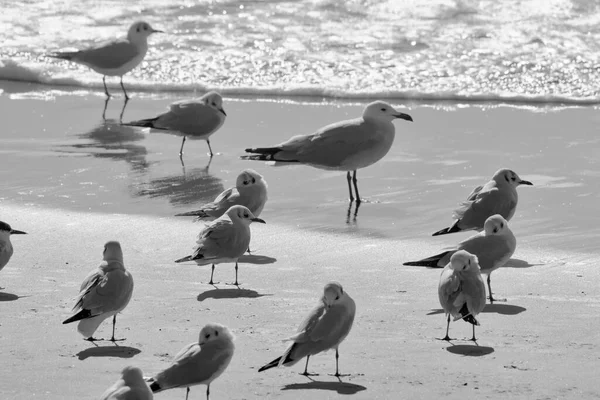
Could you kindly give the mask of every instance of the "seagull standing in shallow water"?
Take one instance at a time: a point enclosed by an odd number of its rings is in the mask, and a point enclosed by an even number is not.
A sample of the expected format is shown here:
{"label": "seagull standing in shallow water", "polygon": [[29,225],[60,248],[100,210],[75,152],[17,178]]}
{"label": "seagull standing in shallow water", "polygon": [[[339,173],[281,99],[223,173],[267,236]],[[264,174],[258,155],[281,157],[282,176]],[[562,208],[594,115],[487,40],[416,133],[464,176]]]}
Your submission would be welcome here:
{"label": "seagull standing in shallow water", "polygon": [[59,52],[49,55],[51,57],[69,61],[84,65],[103,75],[103,82],[106,96],[110,97],[105,81],[106,76],[120,76],[120,84],[126,99],[130,99],[123,85],[123,75],[135,68],[141,63],[147,53],[148,47],[147,39],[152,33],[163,32],[155,29],[145,22],[140,21],[132,24],[125,39],[121,39],[101,45],[78,51],[70,52]]}
{"label": "seagull standing in shallow water", "polygon": [[26,232],[21,231],[12,229],[10,225],[0,220],[0,271],[5,267],[11,258],[14,252],[12,244],[10,240],[10,236],[16,234],[26,234]]}
{"label": "seagull standing in shallow water", "polygon": [[395,128],[391,121],[398,118],[413,122],[412,116],[397,111],[388,103],[381,101],[376,101],[366,106],[361,117],[336,123],[323,127],[314,134],[294,136],[287,141],[272,147],[258,148],[247,148],[246,152],[255,154],[240,157],[244,159],[299,163],[326,170],[347,171],[347,178],[350,201],[354,201],[351,183],[353,183],[357,203],[361,202],[357,184],[357,170],[372,165],[384,157],[392,146],[395,136]]}

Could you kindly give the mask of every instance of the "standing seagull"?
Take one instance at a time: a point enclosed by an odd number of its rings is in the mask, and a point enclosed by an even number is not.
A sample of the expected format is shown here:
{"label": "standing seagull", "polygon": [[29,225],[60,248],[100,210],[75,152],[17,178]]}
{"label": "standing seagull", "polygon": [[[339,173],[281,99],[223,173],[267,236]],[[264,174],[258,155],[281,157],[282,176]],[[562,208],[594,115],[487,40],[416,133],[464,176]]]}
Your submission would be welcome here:
{"label": "standing seagull", "polygon": [[497,214],[488,218],[485,222],[483,231],[461,242],[453,248],[436,255],[417,261],[412,261],[404,263],[403,265],[414,266],[423,266],[437,268],[443,268],[450,260],[451,256],[459,250],[464,250],[476,256],[477,256],[482,275],[487,273],[487,280],[490,302],[494,303],[491,287],[491,273],[506,264],[516,249],[516,238],[510,229],[506,220],[501,215]]}
{"label": "standing seagull", "polygon": [[0,271],[6,266],[13,254],[13,248],[12,244],[10,240],[10,235],[15,234],[26,234],[26,232],[21,231],[12,229],[10,225],[0,220]]}
{"label": "standing seagull", "polygon": [[113,315],[113,328],[111,341],[116,342],[115,335],[116,314],[122,311],[128,304],[131,298],[134,284],[131,274],[125,270],[123,262],[123,254],[119,242],[115,241],[110,241],[105,244],[103,255],[104,260],[96,270],[91,272],[82,283],[80,290],[73,312],[78,311],[77,313],[63,322],[64,325],[76,321],[80,321],[77,330],[89,341],[103,340],[93,338],[93,334],[102,322]]}
{"label": "standing seagull", "polygon": [[480,272],[477,257],[464,250],[459,250],[450,258],[450,262],[443,270],[441,274],[438,289],[439,301],[447,315],[447,328],[446,335],[442,340],[450,341],[449,333],[450,315],[455,321],[462,318],[473,325],[473,334],[472,341],[476,341],[475,334],[475,325],[480,325],[475,317],[482,311],[486,304],[485,289],[485,285]]}
{"label": "standing seagull", "polygon": [[205,94],[198,99],[188,100],[176,102],[171,104],[168,111],[153,118],[135,121],[123,125],[146,127],[163,130],[168,130],[183,137],[179,155],[183,156],[183,149],[187,136],[197,139],[205,140],[208,143],[210,158],[213,154],[210,144],[209,137],[219,129],[225,121],[227,115],[223,108],[223,101],[221,95],[216,92],[212,91]]}
{"label": "standing seagull", "polygon": [[340,377],[338,365],[339,357],[338,347],[350,331],[354,320],[356,307],[352,298],[345,292],[340,283],[332,282],[324,286],[324,293],[318,304],[303,321],[298,329],[297,334],[289,338],[293,342],[284,352],[282,356],[261,367],[258,372],[280,366],[292,366],[306,356],[306,363],[303,375],[309,376],[307,370],[309,357],[330,349],[335,349],[336,367],[335,376]]}
{"label": "standing seagull", "polygon": [[520,185],[534,185],[530,181],[522,180],[516,173],[509,169],[500,169],[493,175],[492,179],[483,186],[479,186],[474,189],[459,209],[455,210],[454,217],[457,219],[451,227],[445,228],[433,234],[432,236],[441,235],[469,230],[474,230],[481,231],[487,218],[498,213],[508,221],[512,218],[516,210],[518,199],[518,194],[515,188]]}
{"label": "standing seagull", "polygon": [[144,381],[142,372],[138,367],[129,366],[122,369],[122,377],[103,393],[100,400],[153,400],[153,394],[145,381]]}
{"label": "standing seagull", "polygon": [[214,323],[206,325],[200,332],[198,342],[192,343],[185,347],[177,354],[169,367],[149,379],[150,388],[154,393],[174,388],[187,387],[186,396],[187,400],[191,386],[203,384],[207,384],[206,399],[209,400],[210,384],[222,374],[232,359],[235,347],[233,342],[234,337],[227,327]]}
{"label": "standing seagull", "polygon": [[188,261],[195,261],[199,265],[205,265],[212,264],[211,278],[209,284],[214,284],[213,279],[215,264],[235,262],[235,267],[236,279],[234,285],[239,286],[238,279],[238,258],[244,254],[249,246],[251,235],[249,225],[253,222],[265,223],[265,221],[254,216],[250,210],[243,206],[237,205],[231,207],[224,215],[205,226],[198,236],[197,245],[193,254],[174,261],[177,263]]}
{"label": "standing seagull", "polygon": [[236,181],[236,186],[223,191],[213,202],[204,205],[198,210],[184,213],[176,214],[176,216],[196,216],[198,221],[203,220],[213,220],[220,217],[232,206],[237,205],[241,205],[246,207],[258,218],[263,209],[267,200],[267,184],[263,177],[255,171],[251,169],[246,169],[239,174]]}
{"label": "standing seagull", "polygon": [[[244,150],[249,153],[254,153],[258,155],[242,156],[242,159],[301,163],[320,169],[340,171],[347,171],[347,179],[349,191],[350,201],[354,200],[351,184],[353,181],[357,203],[361,202],[357,184],[357,170],[372,165],[384,157],[391,148],[395,135],[395,129],[392,121],[397,118],[412,121],[412,116],[397,111],[388,103],[381,101],[375,101],[365,107],[362,117],[350,120],[343,121],[323,127],[314,134],[294,136],[287,141],[273,147],[261,148],[251,148]],[[352,178],[349,171],[353,171]]]}
{"label": "standing seagull", "polygon": [[123,84],[123,75],[127,73],[139,65],[146,55],[148,48],[147,38],[153,33],[162,32],[162,31],[154,29],[146,22],[140,21],[131,25],[128,31],[127,38],[114,41],[98,46],[74,52],[58,52],[48,56],[69,61],[84,65],[103,75],[103,82],[106,96],[110,97],[105,81],[106,76],[119,76],[121,87],[127,100],[129,99]]}

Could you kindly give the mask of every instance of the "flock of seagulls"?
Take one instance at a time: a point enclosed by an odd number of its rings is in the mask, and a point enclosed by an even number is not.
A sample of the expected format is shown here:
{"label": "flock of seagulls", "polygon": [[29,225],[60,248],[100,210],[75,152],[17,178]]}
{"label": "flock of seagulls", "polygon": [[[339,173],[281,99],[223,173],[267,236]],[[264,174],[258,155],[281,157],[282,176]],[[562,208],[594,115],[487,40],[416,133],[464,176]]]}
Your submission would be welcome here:
{"label": "flock of seagulls", "polygon": [[[439,301],[447,316],[446,340],[451,340],[448,334],[451,317],[472,324],[474,341],[478,315],[486,305],[486,290],[482,274],[487,275],[489,299],[493,302],[490,280],[491,273],[505,264],[516,250],[516,239],[507,224],[515,213],[518,200],[517,185],[533,185],[508,169],[499,169],[486,184],[475,188],[455,214],[456,221],[449,227],[436,232],[433,236],[472,230],[481,232],[438,254],[416,261],[409,261],[403,265],[442,268],[438,289]],[[360,202],[356,172],[377,162],[387,154],[394,142],[395,128],[391,121],[398,119],[412,121],[412,117],[395,109],[384,101],[376,101],[366,106],[361,117],[328,125],[309,135],[296,136],[275,146],[246,149],[244,159],[302,164],[322,169],[346,172],[350,201]],[[236,279],[233,284],[238,286],[238,260],[249,248],[251,237],[250,224],[254,222],[265,223],[260,217],[267,200],[267,184],[264,177],[248,168],[238,175],[235,187],[226,190],[213,201],[196,210],[176,215],[193,217],[207,223],[199,232],[193,253],[176,261],[212,266],[209,284],[213,284],[215,265],[235,262]],[[102,400],[131,399],[153,400],[153,394],[173,388],[187,388],[186,400],[191,386],[205,384],[207,400],[210,393],[210,384],[225,371],[234,354],[234,337],[227,327],[213,322],[202,327],[198,340],[183,348],[168,367],[149,378],[144,378],[141,370],[135,366],[122,369],[121,378],[102,395]],[[304,374],[308,375],[309,357],[328,350],[335,350],[336,366],[335,376],[339,376],[339,346],[351,331],[356,311],[355,303],[339,282],[332,282],[325,285],[316,307],[307,315],[281,356],[261,367],[259,372],[280,366],[292,366],[306,357]],[[87,341],[98,341],[93,335],[104,320],[113,317],[113,333],[110,341],[125,340],[115,338],[116,317],[131,301],[134,286],[132,276],[125,268],[121,246],[115,240],[105,244],[102,263],[84,279],[71,316],[62,323],[79,322],[77,329]],[[154,118],[132,122],[128,125],[174,131],[183,136],[181,154],[187,135],[206,140],[212,157],[209,137],[223,125],[226,116],[220,94],[210,92],[196,100],[188,100],[172,104],[169,111]],[[121,77],[122,89],[122,76],[140,63],[147,51],[147,36],[158,31],[145,22],[137,22],[131,26],[126,39],[95,48],[69,53],[56,53],[55,57],[81,63],[104,75]],[[13,253],[10,235],[26,233],[11,228],[7,223],[0,222],[0,270],[7,264]]]}

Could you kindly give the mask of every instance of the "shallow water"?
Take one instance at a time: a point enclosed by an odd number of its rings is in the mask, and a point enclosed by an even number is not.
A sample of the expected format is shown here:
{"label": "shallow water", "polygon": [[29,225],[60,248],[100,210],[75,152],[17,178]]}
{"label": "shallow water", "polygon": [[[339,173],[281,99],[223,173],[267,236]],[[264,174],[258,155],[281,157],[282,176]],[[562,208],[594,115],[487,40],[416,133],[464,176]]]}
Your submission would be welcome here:
{"label": "shallow water", "polygon": [[[366,0],[282,0],[250,1],[246,0],[128,1],[102,0],[84,5],[77,0],[2,1],[0,24],[3,34],[3,45],[0,53],[0,79],[15,79],[51,84],[100,87],[102,83],[98,75],[84,67],[49,59],[42,55],[56,50],[78,48],[124,35],[132,21],[143,19],[167,32],[150,37],[150,50],[143,64],[125,77],[128,87],[148,91],[216,88],[228,94],[275,95],[308,95],[329,97],[499,100],[547,102],[599,102],[598,83],[600,75],[600,4],[593,0],[518,0],[512,1],[430,0],[426,1]],[[119,82],[114,77],[109,83],[116,88]]]}
{"label": "shallow water", "polygon": [[[224,106],[229,116],[223,127],[212,138],[211,143],[216,153],[210,165],[205,141],[186,141],[183,167],[178,156],[181,137],[162,133],[150,133],[117,124],[123,103],[119,97],[111,100],[106,111],[107,121],[102,120],[104,96],[73,92],[44,91],[44,87],[4,82],[0,103],[4,118],[0,139],[0,160],[1,202],[92,212],[140,214],[168,217],[211,200],[224,189],[234,184],[236,175],[244,168],[253,168],[264,176],[269,185],[269,200],[262,216],[267,222],[287,224],[314,232],[329,232],[376,237],[402,238],[423,238],[445,246],[463,239],[470,234],[456,234],[432,239],[429,234],[451,224],[453,209],[478,185],[486,182],[497,169],[509,166],[524,179],[534,181],[535,187],[519,187],[520,202],[511,225],[521,245],[561,248],[588,252],[600,250],[600,216],[598,209],[600,180],[598,124],[600,118],[594,110],[587,107],[552,109],[475,105],[446,108],[420,104],[395,104],[398,108],[412,115],[416,122],[396,121],[396,140],[389,154],[381,162],[358,172],[360,194],[370,201],[361,205],[354,219],[354,205],[348,214],[347,187],[344,174],[300,166],[271,167],[264,163],[240,160],[244,148],[278,143],[292,135],[311,132],[328,123],[360,115],[363,105],[355,103],[298,103],[225,98]],[[177,97],[163,95],[132,99],[125,110],[123,121],[149,117],[161,111]]]}

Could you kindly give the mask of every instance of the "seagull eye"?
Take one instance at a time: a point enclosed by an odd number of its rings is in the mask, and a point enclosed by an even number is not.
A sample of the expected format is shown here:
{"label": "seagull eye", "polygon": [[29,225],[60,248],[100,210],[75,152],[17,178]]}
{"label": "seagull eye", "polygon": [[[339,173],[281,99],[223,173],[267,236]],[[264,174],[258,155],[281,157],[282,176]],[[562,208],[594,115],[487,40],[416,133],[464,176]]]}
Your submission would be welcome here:
{"label": "seagull eye", "polygon": [[500,228],[502,229],[504,226],[503,222],[502,224],[501,222]]}
{"label": "seagull eye", "polygon": [[206,334],[205,337],[207,340],[210,336],[210,334]]}
{"label": "seagull eye", "polygon": [[256,179],[254,178],[252,178],[252,183],[255,183],[256,181]]}
{"label": "seagull eye", "polygon": [[213,104],[211,105],[216,106],[216,103],[214,102],[211,103]]}
{"label": "seagull eye", "polygon": [[339,300],[339,296],[336,296],[335,300]]}
{"label": "seagull eye", "polygon": [[386,108],[381,108],[381,111],[385,112],[386,110]]}
{"label": "seagull eye", "polygon": [[250,216],[248,214],[244,214],[244,217],[247,218]]}
{"label": "seagull eye", "polygon": [[493,231],[493,233],[497,233],[498,232],[498,228],[494,228]]}
{"label": "seagull eye", "polygon": [[215,336],[218,336],[218,331],[215,331]]}
{"label": "seagull eye", "polygon": [[139,33],[140,32],[140,28],[139,27],[135,30]]}
{"label": "seagull eye", "polygon": [[248,181],[243,181],[243,184],[246,185],[248,184]]}

